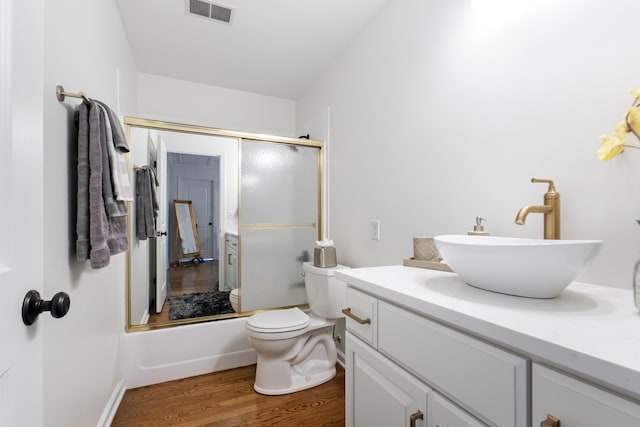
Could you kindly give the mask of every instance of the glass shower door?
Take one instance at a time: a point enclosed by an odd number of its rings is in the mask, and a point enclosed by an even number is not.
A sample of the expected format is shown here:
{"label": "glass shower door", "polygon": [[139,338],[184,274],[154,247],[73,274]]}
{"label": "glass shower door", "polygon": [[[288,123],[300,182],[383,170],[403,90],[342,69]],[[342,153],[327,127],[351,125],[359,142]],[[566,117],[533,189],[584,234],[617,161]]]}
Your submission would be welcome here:
{"label": "glass shower door", "polygon": [[241,280],[240,307],[242,311],[293,306],[307,303],[302,266],[303,262],[311,260],[315,241],[319,239],[320,221],[320,147],[247,140],[241,140],[241,183],[239,216],[240,224],[240,276]]}

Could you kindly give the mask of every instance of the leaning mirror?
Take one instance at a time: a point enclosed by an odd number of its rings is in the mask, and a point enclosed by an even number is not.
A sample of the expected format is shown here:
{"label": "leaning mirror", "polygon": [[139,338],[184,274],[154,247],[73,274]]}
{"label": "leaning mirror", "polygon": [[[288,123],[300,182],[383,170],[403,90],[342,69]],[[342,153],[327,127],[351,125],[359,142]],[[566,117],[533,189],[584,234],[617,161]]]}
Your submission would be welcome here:
{"label": "leaning mirror", "polygon": [[306,305],[302,263],[309,260],[315,241],[320,238],[321,222],[322,142],[254,134],[126,117],[125,126],[131,150],[129,160],[136,197],[129,210],[130,249],[127,258],[127,331],[144,330],[249,315],[259,310]]}
{"label": "leaning mirror", "polygon": [[177,229],[177,236],[179,240],[182,254],[181,262],[200,262],[205,260],[201,256],[199,245],[197,230],[197,226],[191,200],[174,200],[174,210],[176,215]]}

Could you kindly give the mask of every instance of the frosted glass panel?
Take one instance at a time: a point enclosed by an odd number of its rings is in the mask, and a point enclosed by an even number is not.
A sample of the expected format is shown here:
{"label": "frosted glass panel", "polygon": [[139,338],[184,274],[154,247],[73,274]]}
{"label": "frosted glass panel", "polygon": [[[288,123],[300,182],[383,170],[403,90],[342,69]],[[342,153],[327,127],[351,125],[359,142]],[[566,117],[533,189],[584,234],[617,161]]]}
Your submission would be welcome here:
{"label": "frosted glass panel", "polygon": [[264,223],[318,223],[318,148],[275,143],[260,142],[243,140],[241,147],[242,164],[241,169],[241,205],[242,213],[241,220],[243,224]]}
{"label": "frosted glass panel", "polygon": [[243,140],[241,144],[240,241],[240,309],[246,311],[302,305],[307,303],[302,266],[303,262],[311,260],[314,245],[319,236],[319,148],[277,143]]}
{"label": "frosted glass panel", "polygon": [[305,291],[302,264],[305,260],[312,260],[313,247],[318,235],[317,227],[290,227],[286,228],[262,229],[242,229],[241,254],[241,310],[246,311],[306,304],[307,300]]}

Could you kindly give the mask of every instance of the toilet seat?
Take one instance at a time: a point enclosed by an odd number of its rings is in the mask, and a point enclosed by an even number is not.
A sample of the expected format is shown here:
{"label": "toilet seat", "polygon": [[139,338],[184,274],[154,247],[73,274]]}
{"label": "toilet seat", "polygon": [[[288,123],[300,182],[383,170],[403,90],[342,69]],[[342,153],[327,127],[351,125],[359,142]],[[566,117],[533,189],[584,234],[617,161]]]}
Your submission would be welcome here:
{"label": "toilet seat", "polygon": [[311,318],[297,307],[289,309],[274,310],[261,313],[252,316],[248,319],[246,327],[251,331],[262,333],[279,333],[296,331],[307,328],[311,323]]}

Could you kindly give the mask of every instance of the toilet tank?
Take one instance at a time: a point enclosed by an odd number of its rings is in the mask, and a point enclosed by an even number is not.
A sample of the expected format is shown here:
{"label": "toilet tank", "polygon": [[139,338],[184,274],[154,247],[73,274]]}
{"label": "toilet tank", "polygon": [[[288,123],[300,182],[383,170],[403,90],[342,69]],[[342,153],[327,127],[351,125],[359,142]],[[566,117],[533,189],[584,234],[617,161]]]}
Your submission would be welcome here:
{"label": "toilet tank", "polygon": [[313,313],[323,318],[330,319],[345,317],[341,310],[346,307],[346,283],[335,278],[333,273],[338,269],[347,269],[348,267],[342,265],[326,268],[315,267],[312,262],[306,262],[302,265],[305,276],[305,287],[310,308]]}

